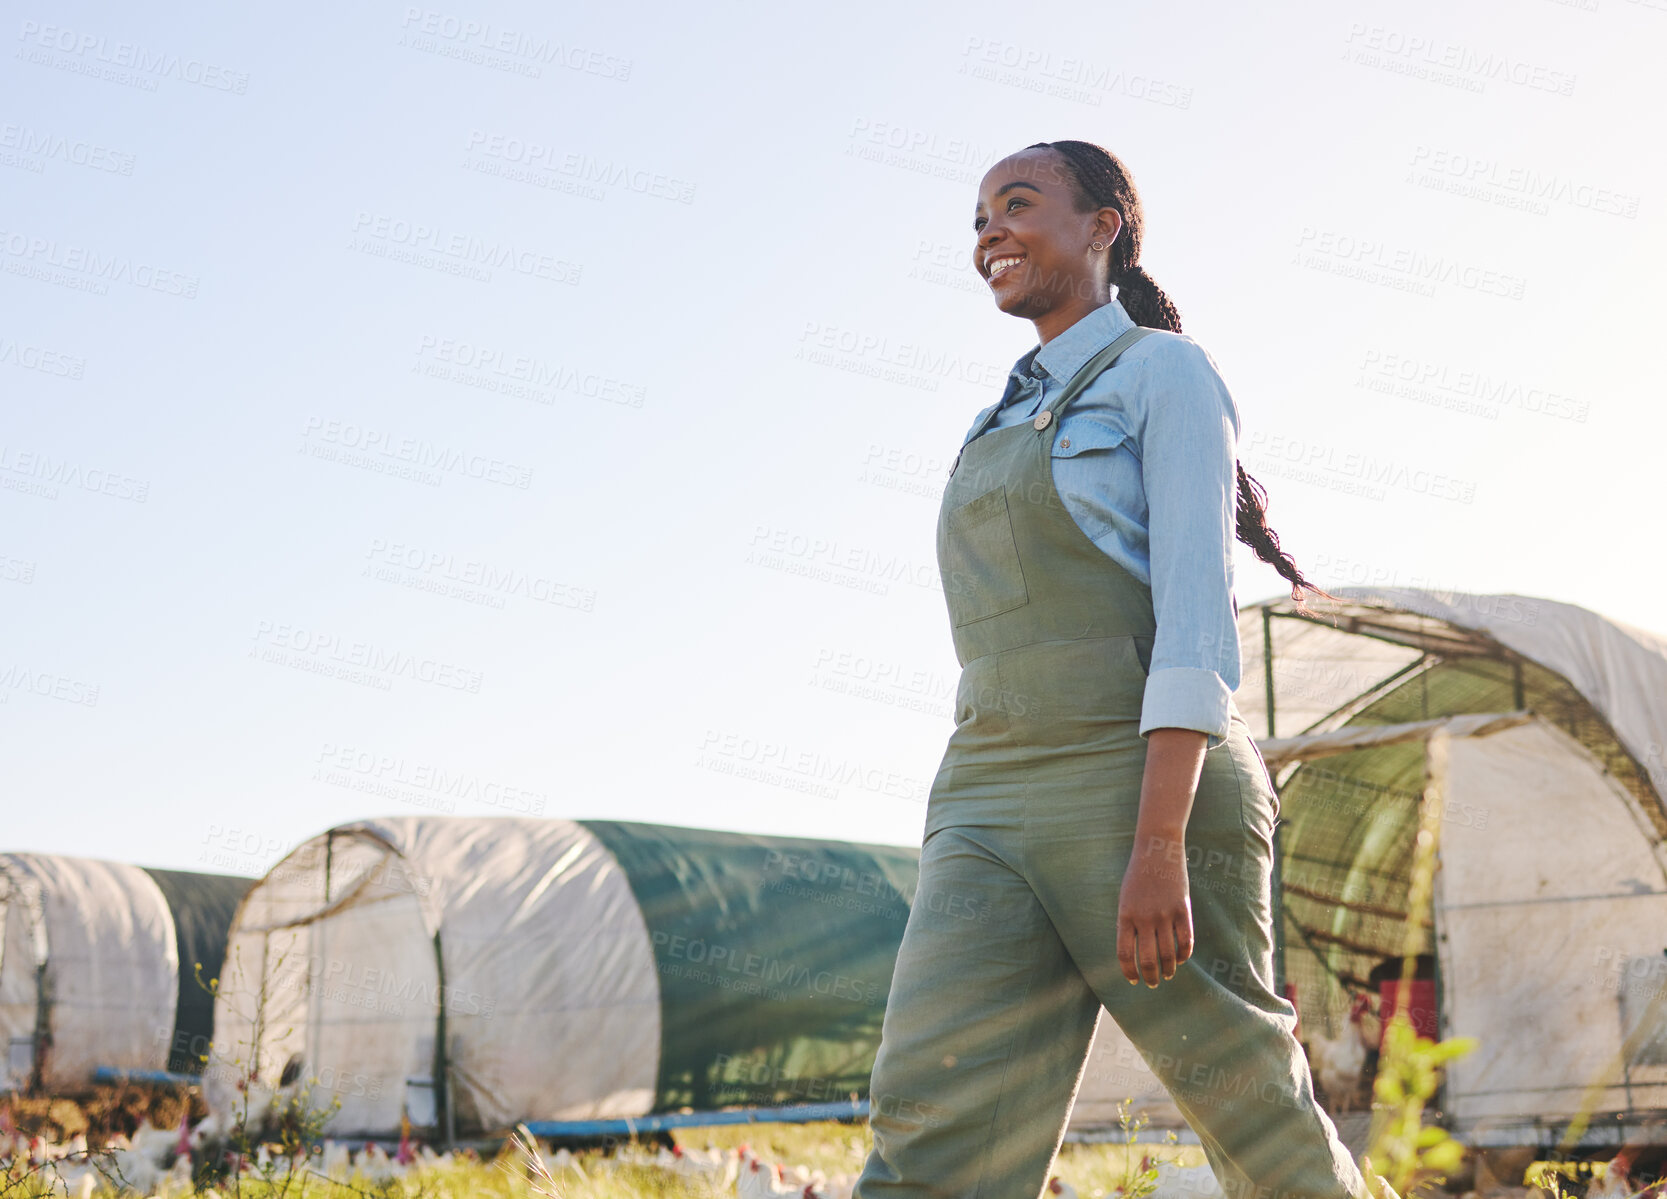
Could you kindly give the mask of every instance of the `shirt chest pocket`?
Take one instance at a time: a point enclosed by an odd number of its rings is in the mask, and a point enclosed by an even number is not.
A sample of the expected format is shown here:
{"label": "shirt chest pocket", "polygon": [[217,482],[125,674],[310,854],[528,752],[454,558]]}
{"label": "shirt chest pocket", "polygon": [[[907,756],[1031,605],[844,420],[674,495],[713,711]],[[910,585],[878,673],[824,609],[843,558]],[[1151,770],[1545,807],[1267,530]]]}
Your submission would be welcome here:
{"label": "shirt chest pocket", "polygon": [[1104,538],[1114,533],[1125,546],[1137,541],[1147,519],[1142,462],[1139,455],[1139,443],[1122,420],[1096,413],[1094,418],[1066,421],[1050,441],[1051,466],[1055,486],[1069,513],[1089,539],[1105,548]]}
{"label": "shirt chest pocket", "polygon": [[1098,452],[1106,452],[1121,449],[1138,457],[1137,446],[1130,432],[1122,424],[1101,419],[1070,422],[1059,429],[1053,439],[1050,452],[1054,459],[1068,459]]}

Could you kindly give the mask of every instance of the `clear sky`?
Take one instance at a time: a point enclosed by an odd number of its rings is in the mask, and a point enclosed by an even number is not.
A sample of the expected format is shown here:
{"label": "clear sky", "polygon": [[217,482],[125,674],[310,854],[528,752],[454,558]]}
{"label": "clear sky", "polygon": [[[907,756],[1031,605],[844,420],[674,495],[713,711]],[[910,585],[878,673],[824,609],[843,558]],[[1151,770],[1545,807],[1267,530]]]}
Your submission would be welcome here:
{"label": "clear sky", "polygon": [[[256,874],[302,838],[346,819],[419,811],[613,818],[914,844],[948,732],[956,668],[933,552],[946,463],[1036,331],[998,311],[968,263],[977,180],[1000,157],[1039,139],[1096,140],[1129,164],[1147,207],[1145,263],[1224,374],[1242,413],[1241,459],[1270,491],[1269,521],[1300,565],[1322,585],[1376,583],[1543,596],[1665,631],[1660,338],[1666,171],[1648,120],[1666,110],[1667,0],[1485,3],[852,4],[809,17],[801,6],[470,3],[138,7],[102,2],[12,5],[0,85],[0,689],[6,817],[0,847]],[[1241,606],[1285,590],[1241,545],[1236,584]]]}

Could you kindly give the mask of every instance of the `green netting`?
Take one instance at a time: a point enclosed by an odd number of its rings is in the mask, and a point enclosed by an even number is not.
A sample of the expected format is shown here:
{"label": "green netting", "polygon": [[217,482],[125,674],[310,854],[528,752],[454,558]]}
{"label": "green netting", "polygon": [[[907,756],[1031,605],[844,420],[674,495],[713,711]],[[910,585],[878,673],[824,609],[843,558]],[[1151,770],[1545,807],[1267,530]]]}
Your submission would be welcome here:
{"label": "green netting", "polygon": [[[1419,803],[1425,785],[1424,744],[1418,741],[1324,757],[1299,765],[1280,787],[1285,978],[1297,985],[1305,1020],[1319,1020],[1335,1036],[1350,991],[1376,989],[1376,979],[1403,953],[1409,920],[1415,921],[1415,952],[1433,955],[1430,909],[1409,914],[1407,906]],[[1497,658],[1467,656],[1433,662],[1371,702],[1347,722],[1347,726],[1395,724],[1466,713],[1504,712],[1524,706],[1577,738],[1638,794],[1647,784],[1608,726],[1575,689],[1554,672],[1501,651]],[[1509,797],[1450,797],[1442,819],[1477,826],[1508,818]]]}
{"label": "green netting", "polygon": [[1281,829],[1285,977],[1296,985],[1307,1009],[1318,1003],[1327,1012],[1337,1006],[1343,988],[1366,989],[1370,972],[1385,959],[1400,954],[1404,942],[1411,860],[1423,774],[1423,742],[1331,756],[1302,766],[1281,789]]}
{"label": "green netting", "polygon": [[166,1069],[180,1073],[199,1073],[213,1033],[213,995],[197,981],[195,966],[200,963],[203,981],[218,978],[225,955],[229,928],[237,906],[256,879],[240,877],[143,868],[161,891],[174,921],[179,962],[179,982],[174,1035]]}
{"label": "green netting", "polygon": [[896,956],[918,879],[918,850],[603,821],[583,821],[622,865],[649,929],[661,988],[661,1056],[655,1110],[825,1101],[867,1091]]}

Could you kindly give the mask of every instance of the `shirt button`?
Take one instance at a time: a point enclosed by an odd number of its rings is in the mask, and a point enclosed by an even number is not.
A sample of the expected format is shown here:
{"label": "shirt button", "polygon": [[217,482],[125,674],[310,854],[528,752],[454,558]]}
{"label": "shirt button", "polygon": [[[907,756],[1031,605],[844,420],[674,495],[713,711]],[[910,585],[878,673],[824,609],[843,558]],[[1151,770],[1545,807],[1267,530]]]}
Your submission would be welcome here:
{"label": "shirt button", "polygon": [[1037,430],[1045,429],[1050,424],[1053,415],[1052,411],[1045,409],[1034,418],[1033,425]]}
{"label": "shirt button", "polygon": [[1059,448],[1064,449],[1070,449],[1070,439],[1066,437],[1061,439],[1059,444]]}

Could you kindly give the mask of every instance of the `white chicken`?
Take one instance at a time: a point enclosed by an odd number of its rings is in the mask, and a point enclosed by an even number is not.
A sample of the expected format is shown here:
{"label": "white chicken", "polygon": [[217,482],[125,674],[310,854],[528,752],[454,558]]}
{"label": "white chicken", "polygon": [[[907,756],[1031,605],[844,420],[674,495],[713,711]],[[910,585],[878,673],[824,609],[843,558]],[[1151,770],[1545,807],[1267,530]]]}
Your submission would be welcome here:
{"label": "white chicken", "polygon": [[826,1183],[826,1176],[821,1170],[813,1171],[801,1165],[777,1168],[783,1183],[795,1187],[800,1194],[813,1191]]}
{"label": "white chicken", "polygon": [[89,1163],[69,1163],[63,1159],[59,1159],[43,1167],[37,1177],[44,1192],[48,1194],[63,1194],[75,1199],[88,1199],[97,1187],[104,1183],[97,1169]]}
{"label": "white chicken", "polygon": [[100,1175],[96,1169],[89,1165],[77,1167],[56,1167],[60,1172],[52,1176],[53,1181],[49,1184],[53,1193],[63,1193],[70,1199],[89,1199],[101,1187],[109,1188],[110,1184],[108,1180]]}
{"label": "white chicken", "polygon": [[160,1165],[169,1150],[178,1144],[178,1129],[160,1128],[152,1125],[148,1117],[143,1119],[128,1140],[127,1148]]}
{"label": "white chicken", "polygon": [[678,1145],[669,1152],[672,1159],[669,1169],[681,1178],[705,1180],[716,1189],[726,1189],[733,1184],[739,1173],[739,1151],[725,1152],[714,1147],[703,1150]]}
{"label": "white chicken", "polygon": [[172,1166],[158,1184],[154,1194],[154,1199],[180,1199],[194,1192],[192,1160],[188,1152],[177,1156]]}
{"label": "white chicken", "polygon": [[804,1193],[804,1199],[852,1199],[855,1185],[858,1176],[853,1174],[841,1174],[817,1186],[807,1187]]}
{"label": "white chicken", "polygon": [[[449,1150],[443,1154],[438,1154],[427,1144],[418,1146],[417,1155],[418,1161],[423,1169],[445,1169],[453,1164],[453,1154]],[[546,1166],[550,1164],[551,1159],[545,1158]]]}
{"label": "white chicken", "polygon": [[546,1171],[553,1177],[559,1177],[562,1172],[571,1171],[588,1180],[588,1177],[580,1164],[578,1159],[568,1147],[554,1148],[549,1154],[544,1153],[542,1147],[539,1148],[539,1157]]}
{"label": "white chicken", "polygon": [[85,1134],[79,1132],[65,1142],[59,1143],[42,1141],[42,1153],[44,1160],[55,1161],[70,1157],[85,1156],[89,1150]]}
{"label": "white chicken", "polygon": [[253,1165],[254,1170],[260,1178],[277,1180],[287,1177],[294,1168],[291,1158],[285,1153],[272,1153],[266,1143],[261,1143],[257,1148]]}
{"label": "white chicken", "polygon": [[195,1154],[201,1155],[216,1142],[224,1139],[230,1132],[230,1121],[224,1114],[212,1112],[190,1130],[189,1137],[189,1148]]}
{"label": "white chicken", "polygon": [[736,1180],[736,1193],[739,1199],[768,1199],[779,1196],[801,1197],[804,1188],[784,1181],[779,1165],[765,1163],[748,1151],[741,1163]]}
{"label": "white chicken", "polygon": [[352,1165],[349,1147],[343,1142],[327,1139],[323,1143],[319,1164],[313,1171],[332,1181],[344,1184],[348,1182],[351,1175]]}
{"label": "white chicken", "polygon": [[1047,1194],[1058,1196],[1062,1199],[1077,1199],[1079,1193],[1070,1185],[1057,1176],[1052,1176],[1047,1186]]}
{"label": "white chicken", "polygon": [[102,1172],[119,1186],[135,1191],[140,1195],[150,1195],[165,1176],[160,1163],[136,1149],[116,1149],[100,1156]]}
{"label": "white chicken", "polygon": [[1623,1146],[1606,1165],[1603,1175],[1590,1183],[1586,1192],[1586,1199],[1625,1199],[1637,1190],[1630,1179],[1630,1170],[1638,1151],[1637,1147]]}
{"label": "white chicken", "polygon": [[1368,1035],[1362,1027],[1362,1020],[1369,1007],[1369,1000],[1365,994],[1355,994],[1351,1000],[1346,1026],[1334,1037],[1328,1037],[1316,1028],[1310,1030],[1310,1040],[1307,1049],[1313,1075],[1323,1089],[1330,1108],[1334,1111],[1353,1110],[1358,1104],[1363,1071],[1366,1059]]}
{"label": "white chicken", "polygon": [[26,1137],[18,1132],[7,1144],[9,1160],[26,1160],[33,1166],[61,1160],[68,1157],[85,1154],[87,1150],[85,1136],[81,1134],[64,1143],[52,1142],[39,1135]]}
{"label": "white chicken", "polygon": [[364,1150],[358,1154],[354,1164],[356,1169],[371,1185],[381,1185],[402,1177],[407,1173],[407,1168],[389,1158],[386,1152],[373,1142],[366,1142]]}

